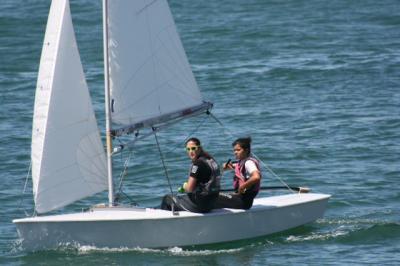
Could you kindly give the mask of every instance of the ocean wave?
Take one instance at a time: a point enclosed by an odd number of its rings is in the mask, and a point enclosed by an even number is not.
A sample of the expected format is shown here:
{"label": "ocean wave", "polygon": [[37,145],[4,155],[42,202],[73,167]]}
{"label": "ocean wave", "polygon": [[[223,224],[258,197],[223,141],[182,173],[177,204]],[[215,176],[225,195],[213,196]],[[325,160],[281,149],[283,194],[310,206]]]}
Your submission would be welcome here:
{"label": "ocean wave", "polygon": [[141,247],[131,248],[124,247],[116,248],[100,248],[93,246],[76,246],[77,250],[79,254],[95,253],[99,252],[104,253],[121,253],[128,252],[149,253],[153,253],[170,255],[177,256],[205,256],[219,254],[229,254],[239,252],[244,248],[220,249],[213,250],[209,249],[200,250],[194,250],[186,249],[179,247],[172,247],[167,249],[147,248],[139,248]]}
{"label": "ocean wave", "polygon": [[173,255],[186,256],[190,256],[194,255],[199,256],[205,256],[219,254],[228,254],[235,253],[239,252],[245,248],[241,247],[243,248],[222,249],[218,250],[219,249],[213,250],[207,250],[209,249],[201,250],[186,250],[179,247],[172,247],[174,248],[169,248],[166,252]]}
{"label": "ocean wave", "polygon": [[324,225],[350,225],[348,224],[355,225],[359,224],[362,225],[381,225],[392,224],[393,222],[383,220],[375,219],[361,218],[357,218],[353,219],[350,218],[346,219],[320,219],[315,222]]}
{"label": "ocean wave", "polygon": [[230,248],[226,248],[218,249],[216,246],[215,249],[204,249],[198,248],[188,249],[180,247],[171,247],[166,249],[156,248],[142,248],[138,247],[132,248],[122,246],[117,248],[102,247],[98,247],[90,245],[81,245],[77,243],[63,243],[54,251],[65,252],[71,252],[76,253],[79,255],[84,255],[94,253],[142,253],[146,254],[151,253],[168,255],[177,256],[205,256],[219,254],[228,254],[235,253],[239,252],[246,247]]}
{"label": "ocean wave", "polygon": [[335,220],[321,219],[315,223],[322,225],[321,229],[312,231],[302,235],[301,234],[295,235],[291,234],[285,238],[285,242],[295,242],[318,241],[328,241],[332,240],[339,242],[350,244],[361,242],[364,244],[380,242],[381,240],[385,241],[396,240],[400,239],[400,223],[397,222],[385,221],[374,219],[339,219]]}
{"label": "ocean wave", "polygon": [[316,241],[322,241],[334,239],[341,236],[347,235],[350,232],[340,227],[332,231],[324,232],[312,232],[311,234],[305,235],[291,235],[287,237],[286,237],[285,241],[288,242],[295,242]]}
{"label": "ocean wave", "polygon": [[365,244],[373,244],[381,242],[390,243],[392,240],[397,243],[400,238],[400,223],[385,223],[383,224],[375,224],[371,226],[367,227],[362,227],[352,231],[348,234],[343,237],[338,239],[338,241],[343,243],[350,244],[360,243]]}

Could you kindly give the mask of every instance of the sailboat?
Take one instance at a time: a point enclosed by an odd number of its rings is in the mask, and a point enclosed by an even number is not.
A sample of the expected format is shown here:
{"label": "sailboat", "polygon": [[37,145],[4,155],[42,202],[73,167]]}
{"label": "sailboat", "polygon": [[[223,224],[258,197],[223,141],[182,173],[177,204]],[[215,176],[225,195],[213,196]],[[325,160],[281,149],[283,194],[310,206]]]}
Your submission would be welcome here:
{"label": "sailboat", "polygon": [[[166,0],[145,0],[139,1],[103,0],[104,70],[105,95],[106,143],[104,148],[100,135],[77,46],[68,0],[53,0],[50,9],[40,62],[34,108],[31,151],[33,191],[36,215],[30,217],[13,220],[24,248],[28,250],[54,249],[65,244],[86,245],[113,248],[125,247],[158,248],[210,244],[258,237],[285,230],[311,222],[323,216],[330,195],[314,193],[291,193],[282,195],[256,198],[251,210],[217,209],[205,214],[121,205],[115,204],[112,157],[120,149],[113,146],[113,138],[133,133],[144,128],[158,130],[169,124],[185,118],[210,111],[212,104],[203,100],[181,42],[170,10]],[[101,206],[96,205],[88,210],[75,213],[45,215],[50,212],[108,189],[108,203]]]}

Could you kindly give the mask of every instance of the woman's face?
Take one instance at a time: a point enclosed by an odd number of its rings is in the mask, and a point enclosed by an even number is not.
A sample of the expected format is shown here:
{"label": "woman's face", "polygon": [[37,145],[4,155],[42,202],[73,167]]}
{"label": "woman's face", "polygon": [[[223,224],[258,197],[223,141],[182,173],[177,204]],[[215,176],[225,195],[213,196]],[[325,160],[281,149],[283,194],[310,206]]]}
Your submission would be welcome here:
{"label": "woman's face", "polygon": [[199,146],[194,142],[193,141],[189,141],[186,145],[186,149],[188,156],[192,161],[196,159],[200,152],[200,146]]}
{"label": "woman's face", "polygon": [[240,160],[245,159],[248,155],[246,150],[242,148],[239,144],[236,144],[233,148],[234,156],[235,154],[236,159]]}

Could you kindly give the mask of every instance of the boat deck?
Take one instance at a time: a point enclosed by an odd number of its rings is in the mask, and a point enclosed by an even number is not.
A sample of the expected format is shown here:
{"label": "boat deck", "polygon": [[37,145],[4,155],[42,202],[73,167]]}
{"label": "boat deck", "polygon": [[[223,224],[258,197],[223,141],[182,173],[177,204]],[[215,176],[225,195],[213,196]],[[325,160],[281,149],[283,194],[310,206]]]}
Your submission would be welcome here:
{"label": "boat deck", "polygon": [[231,209],[227,208],[221,209],[215,209],[208,213],[196,213],[184,211],[177,212],[177,215],[173,215],[171,211],[151,208],[129,207],[96,207],[84,212],[57,215],[39,216],[14,220],[13,223],[25,222],[62,222],[85,221],[102,221],[125,220],[136,220],[159,219],[170,219],[188,217],[197,217],[239,213],[263,211],[269,209],[301,204],[306,202],[323,200],[330,197],[331,195],[311,193],[307,193],[305,194],[290,194],[270,197],[256,198],[252,208],[248,210],[238,209]]}

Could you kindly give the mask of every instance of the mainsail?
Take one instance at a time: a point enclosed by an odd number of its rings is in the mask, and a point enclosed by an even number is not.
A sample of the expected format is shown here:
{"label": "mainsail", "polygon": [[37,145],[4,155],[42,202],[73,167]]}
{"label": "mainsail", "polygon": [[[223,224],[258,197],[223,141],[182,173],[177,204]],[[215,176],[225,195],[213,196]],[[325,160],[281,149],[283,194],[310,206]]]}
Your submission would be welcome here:
{"label": "mainsail", "polygon": [[52,1],[47,25],[41,58],[35,100],[35,104],[32,133],[32,174],[35,205],[37,213],[44,213],[64,206],[77,200],[107,189],[107,176],[105,155],[80,59],[74,33],[68,0]]}
{"label": "mainsail", "polygon": [[167,0],[144,0],[138,1],[114,0],[108,2],[109,59],[110,67],[109,72],[111,92],[111,103],[112,121],[121,125],[139,127],[167,121],[191,112],[196,112],[210,107],[210,103],[204,103],[199,89],[189,64],[168,5]]}

